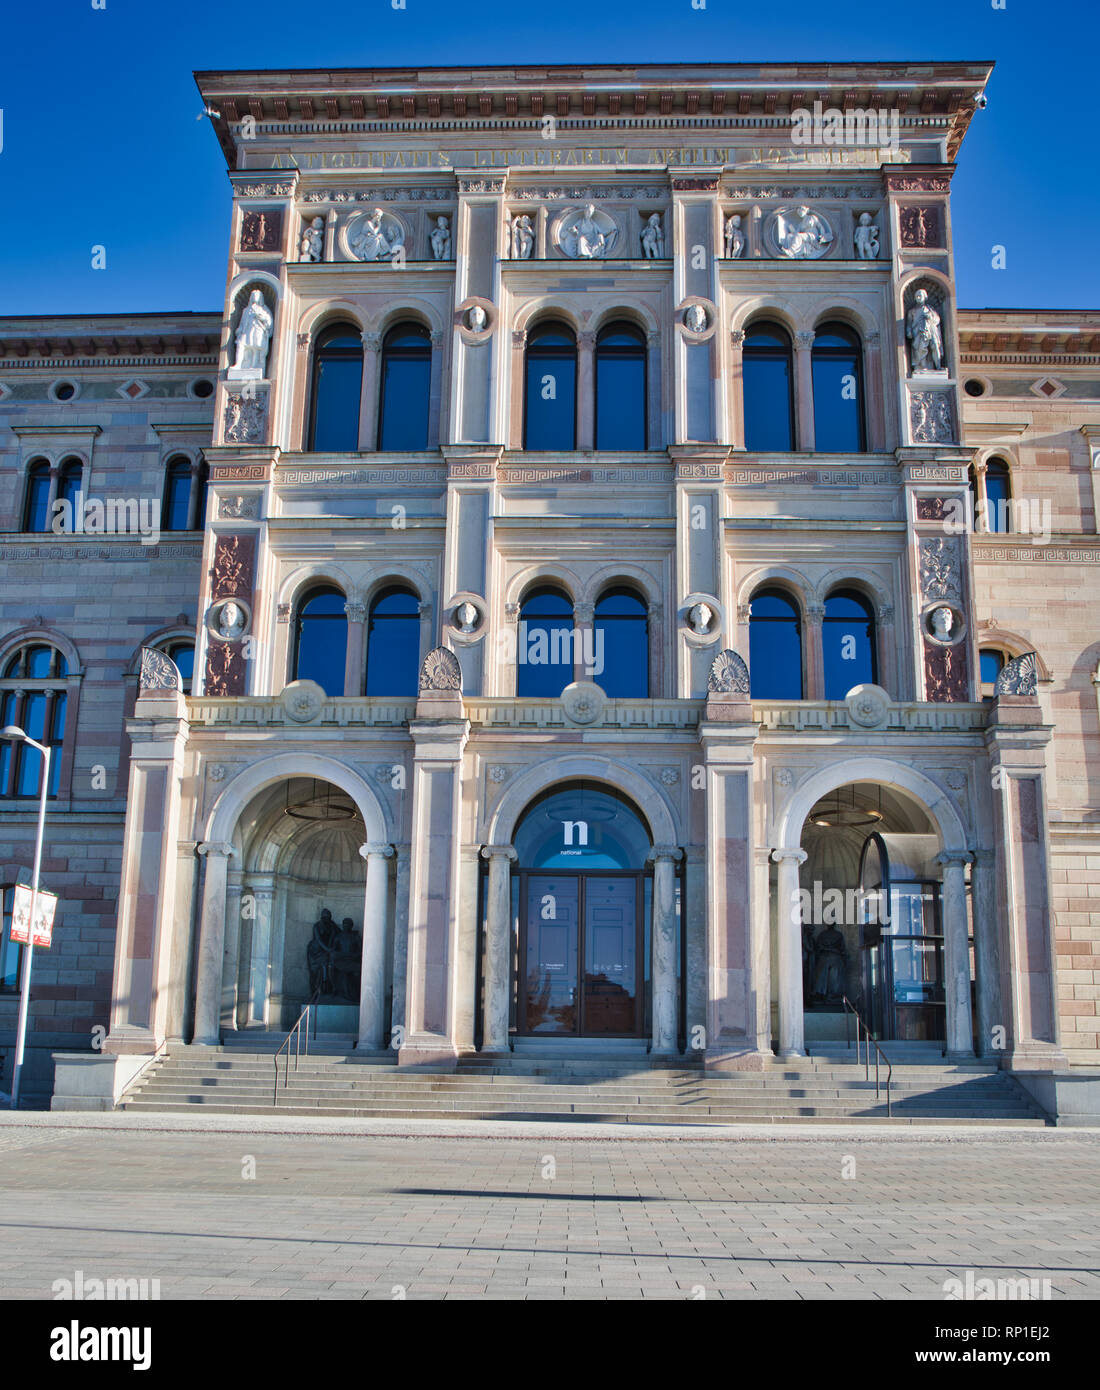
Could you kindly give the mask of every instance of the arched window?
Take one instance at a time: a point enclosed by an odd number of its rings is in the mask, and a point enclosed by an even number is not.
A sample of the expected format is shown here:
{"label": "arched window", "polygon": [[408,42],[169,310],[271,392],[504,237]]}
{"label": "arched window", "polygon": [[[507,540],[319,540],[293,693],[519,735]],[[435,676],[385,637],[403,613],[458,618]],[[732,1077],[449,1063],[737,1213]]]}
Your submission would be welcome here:
{"label": "arched window", "polygon": [[311,589],[302,598],[298,606],[294,636],[293,679],[309,679],[320,685],[329,696],[340,696],[344,694],[347,641],[347,618],[345,612],[345,595],[336,587],[327,585]]}
{"label": "arched window", "polygon": [[191,490],[191,461],[183,456],[177,456],[169,461],[166,467],[161,526],[163,531],[184,531],[189,529]]}
{"label": "arched window", "polygon": [[645,335],[636,326],[627,322],[615,322],[604,328],[598,336],[596,347],[596,449],[601,450],[643,450],[647,447],[646,428],[647,402]]}
{"label": "arched window", "polygon": [[83,475],[83,465],[79,458],[67,458],[62,462],[59,472],[57,498],[69,504],[68,523],[75,531],[77,513],[82,504],[81,494]]}
{"label": "arched window", "polygon": [[[27,644],[9,657],[0,670],[0,727],[15,725],[41,744],[47,744],[51,750],[48,796],[56,797],[59,785],[66,716],[68,667],[64,657],[56,648],[43,644]],[[42,756],[27,744],[2,740],[0,744],[0,798],[34,798],[40,795]]]}
{"label": "arched window", "polygon": [[874,614],[870,603],[858,592],[838,589],[826,598],[822,630],[825,694],[825,700],[843,700],[851,689],[858,685],[877,682]]}
{"label": "arched window", "polygon": [[418,693],[420,658],[420,600],[415,592],[405,586],[391,586],[377,596],[371,606],[367,638],[366,677],[366,695],[371,696],[410,697]]}
{"label": "arched window", "polygon": [[788,595],[777,589],[763,589],[753,596],[750,606],[750,680],[752,697],[760,699],[803,699],[803,672],[801,622],[797,607]]}
{"label": "arched window", "polygon": [[561,591],[551,587],[541,587],[529,593],[522,604],[519,625],[516,692],[519,697],[556,698],[573,679],[573,635],[574,623],[572,602]]}
{"label": "arched window", "polygon": [[856,332],[842,323],[831,322],[822,325],[816,331],[811,356],[814,400],[815,448],[821,452],[864,452],[865,444],[861,343]]}
{"label": "arched window", "polygon": [[525,389],[524,448],[528,450],[574,450],[576,446],[576,342],[572,330],[564,324],[545,320],[530,331],[525,359]]}
{"label": "arched window", "polygon": [[968,468],[968,485],[971,501],[971,524],[975,530],[982,530],[983,526],[979,519],[982,514],[978,511],[981,498],[977,473],[972,463]]}
{"label": "arched window", "polygon": [[168,644],[164,648],[165,653],[176,665],[180,673],[182,694],[188,695],[192,694],[194,667],[194,644],[189,641],[179,641]]}
{"label": "arched window", "polygon": [[1011,530],[1011,493],[1010,472],[1007,464],[1002,458],[991,458],[987,463],[985,471],[986,528],[991,532],[1007,532]]}
{"label": "arched window", "polygon": [[23,531],[40,533],[50,530],[49,502],[50,484],[50,463],[45,459],[36,459],[28,467]]}
{"label": "arched window", "polygon": [[993,648],[982,648],[979,653],[980,667],[980,694],[984,702],[992,701],[996,695],[996,681],[1006,665],[1008,659],[1003,651]]}
{"label": "arched window", "polygon": [[612,698],[649,698],[649,650],[647,606],[631,588],[619,587],[607,591],[595,605],[594,635],[595,641],[592,679]]}
{"label": "arched window", "polygon": [[784,328],[769,322],[756,322],[746,332],[742,353],[745,447],[750,452],[790,452],[794,446],[794,408],[791,340]]}
{"label": "arched window", "polygon": [[363,359],[362,337],[358,328],[345,322],[328,326],[318,337],[313,358],[311,398],[307,450],[321,452],[356,452],[359,446],[359,422]]}
{"label": "arched window", "polygon": [[417,451],[427,448],[428,434],[431,364],[431,344],[429,330],[416,322],[405,322],[388,330],[383,343],[378,444],[379,451]]}
{"label": "arched window", "polygon": [[0,887],[0,906],[2,906],[2,937],[0,937],[0,993],[11,994],[18,992],[21,984],[23,945],[11,940],[10,933],[14,908],[14,884],[5,884]]}

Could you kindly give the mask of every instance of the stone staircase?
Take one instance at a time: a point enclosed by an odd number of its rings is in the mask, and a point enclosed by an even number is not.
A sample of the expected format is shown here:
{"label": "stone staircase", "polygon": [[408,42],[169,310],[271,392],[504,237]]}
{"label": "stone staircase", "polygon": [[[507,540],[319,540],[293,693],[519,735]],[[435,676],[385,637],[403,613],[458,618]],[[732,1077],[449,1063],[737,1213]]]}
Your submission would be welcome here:
{"label": "stone staircase", "polygon": [[[221,1047],[174,1046],[139,1077],[120,1102],[119,1109],[136,1112],[359,1117],[386,1119],[509,1120],[695,1125],[803,1122],[887,1121],[884,1091],[876,1102],[874,1081],[843,1047],[790,1062],[777,1060],[764,1071],[714,1075],[689,1058],[655,1059],[627,1052],[617,1057],[552,1049],[499,1057],[465,1056],[453,1073],[399,1070],[393,1053],[351,1052],[343,1039],[312,1043],[273,1102],[273,1054],[282,1038],[250,1036]],[[1010,1076],[983,1062],[948,1066],[938,1054],[929,1060],[919,1055],[893,1064],[893,1123],[1045,1125],[1044,1114]]]}

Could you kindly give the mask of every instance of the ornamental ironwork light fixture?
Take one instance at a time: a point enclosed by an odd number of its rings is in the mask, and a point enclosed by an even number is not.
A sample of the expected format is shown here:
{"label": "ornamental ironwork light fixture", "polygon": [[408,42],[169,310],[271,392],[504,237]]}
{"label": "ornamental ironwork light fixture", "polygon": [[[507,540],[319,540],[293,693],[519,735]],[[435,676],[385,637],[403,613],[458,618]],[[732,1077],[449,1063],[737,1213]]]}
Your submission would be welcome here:
{"label": "ornamental ironwork light fixture", "polygon": [[312,794],[292,804],[289,780],[287,786],[284,814],[298,820],[312,822],[345,821],[354,819],[358,813],[354,803],[330,783],[326,781],[321,791],[317,779],[312,780]]}
{"label": "ornamental ironwork light fixture", "polygon": [[828,797],[819,802],[810,815],[812,824],[825,828],[865,828],[883,821],[881,786],[876,788],[878,804],[877,808],[856,805],[855,786],[847,787],[848,795],[846,799],[843,794],[846,788],[839,788]]}

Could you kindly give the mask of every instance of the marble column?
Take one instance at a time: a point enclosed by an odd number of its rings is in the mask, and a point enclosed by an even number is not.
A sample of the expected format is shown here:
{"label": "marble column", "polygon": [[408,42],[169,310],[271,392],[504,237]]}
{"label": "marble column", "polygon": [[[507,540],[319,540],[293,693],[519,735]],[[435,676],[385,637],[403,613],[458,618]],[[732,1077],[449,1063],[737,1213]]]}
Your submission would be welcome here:
{"label": "marble column", "polygon": [[510,1044],[509,1029],[512,941],[511,889],[510,866],[517,858],[516,851],[510,846],[489,845],[482,848],[481,853],[489,865],[487,890],[485,955],[484,959],[482,1051],[488,1053],[508,1052]]}
{"label": "marble column", "polygon": [[810,700],[825,700],[825,692],[823,634],[824,606],[820,604],[808,604],[806,610],[803,657],[806,680],[806,698]]}
{"label": "marble column", "polygon": [[396,854],[394,929],[392,973],[391,1034],[388,1044],[399,1048],[405,1021],[407,972],[410,851],[409,844],[399,844],[395,846]]}
{"label": "marble column", "polygon": [[581,332],[577,338],[577,449],[592,450],[595,446],[595,333]]}
{"label": "marble column", "polygon": [[392,845],[381,843],[366,843],[358,851],[367,864],[363,920],[358,1047],[364,1050],[379,1051],[385,1044],[385,959],[388,894],[388,860],[395,855]]}
{"label": "marble column", "polygon": [[670,845],[655,845],[647,858],[654,863],[651,945],[652,1035],[651,1052],[657,1055],[675,1055],[677,1051],[678,995],[676,974],[678,918],[676,911],[676,864],[682,856],[681,849]]}
{"label": "marble column", "polygon": [[598,655],[595,644],[594,621],[595,614],[594,603],[579,602],[574,605],[574,625],[575,643],[573,653],[575,658],[572,677],[574,681],[598,681],[598,674],[588,666],[586,658],[591,654],[594,666]]}
{"label": "marble column", "polygon": [[378,440],[378,422],[379,376],[382,336],[375,332],[364,332],[362,336],[363,344],[363,366],[361,386],[358,447],[360,451],[376,451]]}
{"label": "marble column", "polygon": [[969,951],[969,929],[964,865],[972,858],[968,851],[946,850],[937,855],[936,862],[943,867],[941,908],[944,940],[944,964],[946,995],[946,1029],[948,1058],[962,1059],[974,1056]]}
{"label": "marble column", "polygon": [[201,461],[192,461],[190,472],[190,489],[188,503],[187,530],[192,531],[197,529],[200,505],[202,482],[202,466]]}
{"label": "marble column", "polygon": [[730,423],[731,445],[736,450],[745,450],[743,367],[743,347],[746,333],[741,329],[732,329],[731,333],[730,374]]}
{"label": "marble column", "polygon": [[813,452],[815,448],[815,432],[812,367],[812,347],[815,337],[814,332],[797,332],[796,337],[795,363],[796,391],[796,449],[801,452]]}
{"label": "marble column", "polygon": [[993,1029],[1003,1022],[1000,999],[1000,966],[997,937],[998,927],[996,907],[995,860],[991,850],[980,849],[975,851],[971,873],[973,925],[976,965],[977,1001],[977,1052],[982,1057],[998,1057],[1003,1050],[995,1047]]}
{"label": "marble column", "polygon": [[344,683],[344,695],[357,697],[362,695],[365,687],[365,661],[367,608],[363,602],[347,601],[343,607],[347,620],[347,638]]}
{"label": "marble column", "polygon": [[878,330],[866,333],[864,340],[865,355],[864,360],[865,367],[863,388],[865,395],[863,406],[868,449],[872,452],[883,452],[886,448],[886,417],[883,387],[881,337]]}
{"label": "marble column", "polygon": [[779,1000],[779,1037],[781,1057],[805,1056],[804,1037],[804,1002],[803,998],[801,912],[799,867],[807,858],[806,851],[799,849],[774,849],[772,856],[779,866],[777,880],[777,909]]}
{"label": "marble column", "polygon": [[239,1011],[242,1000],[242,978],[246,967],[242,957],[251,954],[251,920],[246,924],[242,921],[243,881],[241,872],[230,869],[227,874],[222,984],[220,1017],[222,1031],[237,1031],[239,1027]]}
{"label": "marble column", "polygon": [[197,851],[205,860],[198,956],[194,1037],[194,1043],[217,1045],[220,1041],[220,1019],[225,940],[227,882],[229,858],[235,852],[232,844],[225,842],[203,842],[197,846]]}
{"label": "marble column", "polygon": [[247,1023],[266,1026],[268,1022],[268,995],[272,937],[273,906],[275,891],[273,875],[268,874],[259,879],[252,877],[247,891],[253,899],[252,946],[249,970]]}

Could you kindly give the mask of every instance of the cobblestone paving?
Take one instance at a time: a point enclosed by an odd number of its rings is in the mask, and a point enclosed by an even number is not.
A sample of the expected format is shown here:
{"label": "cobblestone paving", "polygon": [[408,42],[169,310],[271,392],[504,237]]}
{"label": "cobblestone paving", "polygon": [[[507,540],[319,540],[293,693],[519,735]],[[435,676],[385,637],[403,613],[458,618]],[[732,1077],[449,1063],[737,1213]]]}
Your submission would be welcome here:
{"label": "cobblestone paving", "polygon": [[162,1298],[519,1298],[940,1298],[949,1277],[1050,1279],[1052,1298],[1100,1298],[1100,1134],[936,1142],[894,1136],[888,1143],[855,1132],[810,1140],[702,1142],[303,1135],[17,1127],[0,1130],[0,1298],[48,1298],[58,1278],[160,1278]]}

